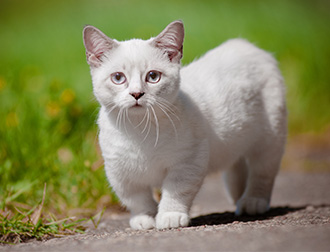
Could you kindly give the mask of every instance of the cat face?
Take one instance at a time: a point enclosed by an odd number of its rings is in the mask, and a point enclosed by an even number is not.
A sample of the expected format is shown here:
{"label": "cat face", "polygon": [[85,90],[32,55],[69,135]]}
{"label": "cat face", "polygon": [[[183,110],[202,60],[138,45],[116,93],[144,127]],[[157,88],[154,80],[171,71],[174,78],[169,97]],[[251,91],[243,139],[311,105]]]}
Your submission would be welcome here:
{"label": "cat face", "polygon": [[160,109],[165,106],[174,101],[178,92],[180,80],[180,60],[182,56],[182,46],[184,33],[182,21],[176,21],[167,26],[164,31],[157,36],[146,41],[134,39],[128,41],[120,42],[109,38],[97,29],[91,26],[84,27],[84,42],[86,49],[87,62],[89,63],[93,82],[93,89],[95,96],[101,105],[105,106],[108,111],[125,109],[132,114],[143,114],[148,107],[155,109]]}

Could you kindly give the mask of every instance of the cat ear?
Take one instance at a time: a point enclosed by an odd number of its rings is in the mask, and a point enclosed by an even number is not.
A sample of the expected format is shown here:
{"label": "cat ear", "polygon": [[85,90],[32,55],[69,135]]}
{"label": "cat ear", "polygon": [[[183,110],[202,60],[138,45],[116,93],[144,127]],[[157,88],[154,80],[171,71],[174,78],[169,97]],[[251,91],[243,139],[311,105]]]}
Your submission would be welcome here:
{"label": "cat ear", "polygon": [[184,30],[183,22],[179,20],[171,23],[155,38],[152,41],[153,45],[165,51],[169,57],[170,61],[174,62],[179,63],[182,57],[183,50]]}
{"label": "cat ear", "polygon": [[88,64],[92,67],[98,67],[101,65],[102,61],[102,57],[104,53],[118,46],[118,43],[108,37],[98,29],[92,26],[89,26],[89,25],[84,27],[83,34],[83,39],[86,50],[86,55]]}

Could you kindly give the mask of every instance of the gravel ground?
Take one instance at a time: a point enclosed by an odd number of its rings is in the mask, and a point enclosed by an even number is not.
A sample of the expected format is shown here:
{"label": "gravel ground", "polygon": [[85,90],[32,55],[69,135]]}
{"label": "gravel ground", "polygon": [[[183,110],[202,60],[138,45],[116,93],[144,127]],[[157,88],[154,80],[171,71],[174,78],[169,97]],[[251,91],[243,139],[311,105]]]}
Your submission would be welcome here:
{"label": "gravel ground", "polygon": [[274,190],[271,210],[265,215],[254,217],[245,216],[237,218],[234,214],[234,208],[227,200],[218,174],[206,179],[203,187],[196,199],[191,212],[192,216],[191,227],[160,231],[156,230],[140,231],[135,231],[129,228],[128,219],[128,214],[106,214],[97,229],[90,227],[85,234],[71,236],[40,242],[33,241],[29,243],[12,246],[0,246],[0,251],[219,251],[223,250],[238,251],[246,250],[253,251],[330,251],[330,173],[321,173],[281,172],[277,179]]}

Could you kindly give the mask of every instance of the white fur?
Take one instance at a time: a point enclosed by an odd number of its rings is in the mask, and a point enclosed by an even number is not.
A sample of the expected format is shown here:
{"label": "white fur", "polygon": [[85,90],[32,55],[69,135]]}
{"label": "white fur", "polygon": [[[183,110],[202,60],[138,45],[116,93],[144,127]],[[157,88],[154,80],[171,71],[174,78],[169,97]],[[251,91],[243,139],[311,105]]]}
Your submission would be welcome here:
{"label": "white fur", "polygon": [[[100,130],[99,140],[105,163],[105,170],[111,185],[122,202],[131,212],[130,226],[135,229],[148,229],[154,227],[161,229],[189,225],[189,210],[207,172],[220,169],[224,171],[224,178],[230,196],[237,205],[236,214],[259,214],[268,210],[274,180],[280,165],[286,137],[286,117],[285,92],[282,77],[272,56],[244,40],[240,39],[230,40],[207,53],[202,57],[180,70],[180,59],[182,55],[183,27],[181,21],[174,21],[159,36],[146,41],[134,40],[119,42],[108,38],[96,28],[89,26],[84,29],[84,39],[93,82],[94,93],[101,106],[98,123]],[[162,72],[161,81],[156,84],[146,83],[145,76],[150,69]],[[109,76],[115,72],[123,72],[128,80],[122,85],[116,85],[112,83]],[[162,197],[159,204],[153,199],[151,188],[162,187]],[[129,93],[141,93],[145,93],[138,101]],[[141,106],[133,107],[137,103]]]}

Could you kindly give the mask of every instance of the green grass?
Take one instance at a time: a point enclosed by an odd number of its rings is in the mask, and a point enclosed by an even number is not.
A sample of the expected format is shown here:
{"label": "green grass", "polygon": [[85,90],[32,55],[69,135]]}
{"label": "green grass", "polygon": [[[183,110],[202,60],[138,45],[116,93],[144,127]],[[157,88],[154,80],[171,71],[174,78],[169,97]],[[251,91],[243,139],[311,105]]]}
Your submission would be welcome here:
{"label": "green grass", "polygon": [[[3,209],[14,204],[22,203],[33,206],[43,197],[43,184],[47,182],[47,196],[44,203],[44,211],[60,216],[66,216],[77,209],[90,216],[117,201],[111,193],[103,171],[101,158],[97,146],[97,128],[95,123],[99,107],[92,95],[92,88],[88,67],[86,63],[81,33],[84,25],[89,24],[96,26],[112,37],[121,40],[137,37],[146,39],[157,34],[170,22],[176,19],[182,19],[185,24],[186,32],[183,63],[187,63],[229,38],[242,37],[273,53],[278,60],[288,88],[289,126],[291,135],[307,132],[321,132],[329,127],[330,117],[330,71],[327,70],[330,65],[330,1],[286,0],[268,0],[206,1],[188,0],[148,1],[110,0],[83,1],[65,0],[52,1],[34,0],[29,1],[17,0],[2,0],[0,5],[0,201]],[[11,217],[10,221],[19,220],[20,217]],[[2,216],[1,223],[9,221]]]}
{"label": "green grass", "polygon": [[16,212],[13,216],[12,212],[6,214],[0,213],[0,244],[14,244],[24,242],[33,239],[39,240],[43,240],[52,238],[61,237],[78,233],[84,233],[85,228],[83,225],[86,221],[85,219],[81,219],[76,221],[75,218],[68,218],[60,220],[57,220],[55,216],[52,218],[45,220],[44,218],[40,218],[35,224],[31,219],[32,212],[30,211],[25,213],[23,212]]}
{"label": "green grass", "polygon": [[[30,240],[32,239],[41,240],[57,237],[61,237],[77,233],[83,233],[85,229],[81,224],[86,221],[86,219],[74,220],[76,217],[72,217],[59,220],[53,214],[49,213],[49,217],[47,221],[43,215],[43,210],[46,194],[46,183],[45,185],[42,200],[33,208],[21,203],[12,203],[11,201],[18,197],[23,191],[17,193],[9,198],[7,198],[1,203],[0,216],[0,244],[14,244]],[[96,228],[95,220],[94,222],[95,217],[91,218]],[[103,212],[99,215],[102,216]]]}
{"label": "green grass", "polygon": [[41,219],[35,224],[31,222],[26,214],[17,213],[10,217],[0,214],[0,244],[14,244],[27,241],[33,239],[40,240],[47,239],[55,237],[61,237],[72,234],[84,232],[84,227],[80,225],[80,222],[72,221],[68,219],[57,221],[53,221],[49,220],[45,223],[43,219]]}

